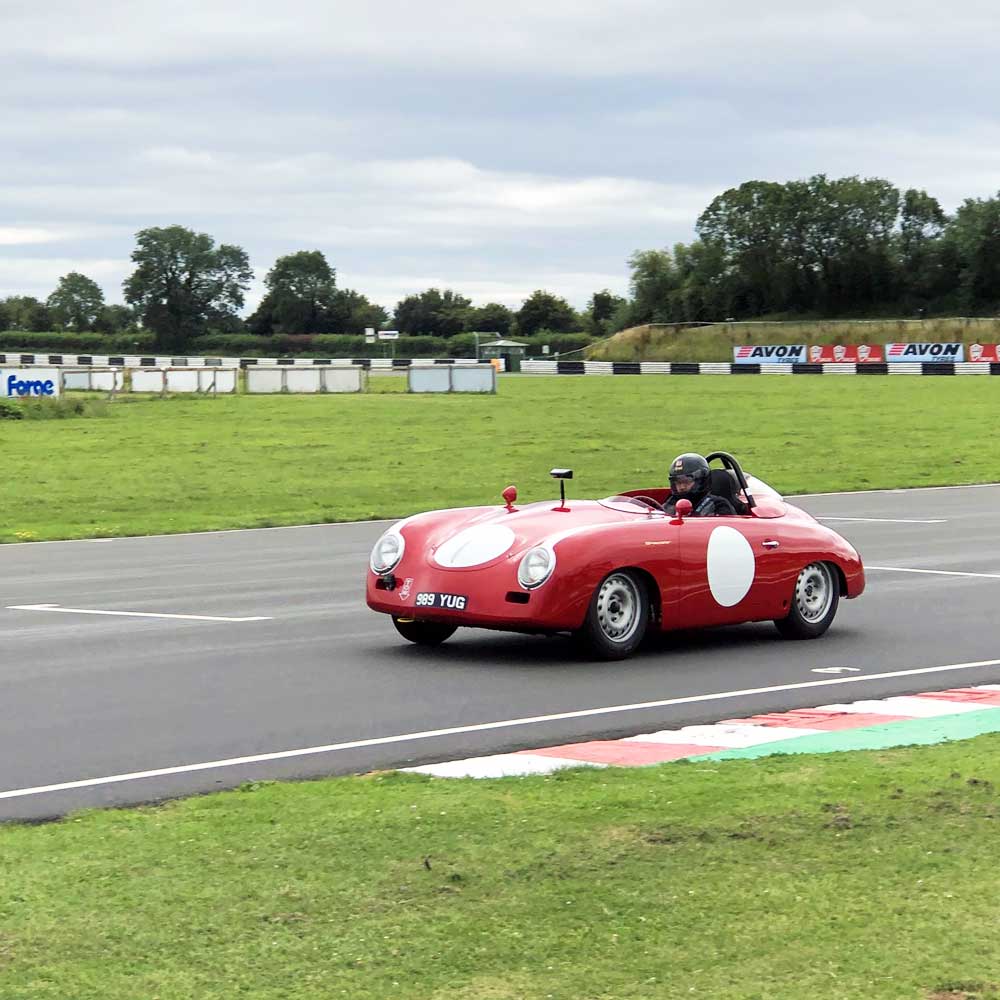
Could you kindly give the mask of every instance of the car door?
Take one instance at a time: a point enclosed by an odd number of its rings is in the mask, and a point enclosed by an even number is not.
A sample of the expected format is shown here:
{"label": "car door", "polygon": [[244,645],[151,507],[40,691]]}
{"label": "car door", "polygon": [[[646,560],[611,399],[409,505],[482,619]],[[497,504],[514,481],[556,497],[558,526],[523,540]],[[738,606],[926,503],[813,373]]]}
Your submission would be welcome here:
{"label": "car door", "polygon": [[679,583],[675,608],[677,620],[666,626],[680,628],[708,626],[785,617],[792,580],[780,543],[781,516],[732,516],[685,519],[678,529],[680,560]]}

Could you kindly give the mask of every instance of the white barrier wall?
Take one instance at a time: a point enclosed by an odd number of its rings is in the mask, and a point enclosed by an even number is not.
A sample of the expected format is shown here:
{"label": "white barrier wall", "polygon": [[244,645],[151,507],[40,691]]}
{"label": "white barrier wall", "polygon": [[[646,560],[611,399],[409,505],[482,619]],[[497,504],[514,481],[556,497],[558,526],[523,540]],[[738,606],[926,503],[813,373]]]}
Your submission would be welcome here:
{"label": "white barrier wall", "polygon": [[475,393],[496,393],[496,370],[492,364],[466,366],[445,365],[430,367],[412,367],[408,369],[408,391],[415,393],[433,393],[452,392]]}
{"label": "white barrier wall", "polygon": [[451,374],[451,392],[480,393],[496,393],[496,368],[491,364],[465,367],[466,366],[448,366]]}
{"label": "white barrier wall", "polygon": [[341,393],[362,391],[364,371],[359,365],[348,368],[317,367],[309,368],[252,366],[246,369],[246,392],[251,393]]}
{"label": "white barrier wall", "polygon": [[124,372],[119,369],[100,370],[95,369],[70,370],[63,368],[62,373],[62,386],[64,390],[82,390],[111,392],[121,390],[124,385]]}
{"label": "white barrier wall", "polygon": [[131,374],[132,392],[147,392],[196,393],[200,392],[235,393],[237,386],[237,370],[230,368],[191,368],[171,369],[134,369]]}
{"label": "white barrier wall", "polygon": [[162,370],[154,369],[136,369],[131,372],[131,387],[133,392],[162,392],[164,387],[164,374]]}
{"label": "white barrier wall", "polygon": [[246,389],[248,393],[274,393],[283,391],[285,370],[278,368],[269,368],[254,367],[246,369]]}
{"label": "white barrier wall", "polygon": [[446,393],[451,391],[451,374],[447,366],[438,366],[423,368],[409,368],[408,373],[408,391],[416,393]]}

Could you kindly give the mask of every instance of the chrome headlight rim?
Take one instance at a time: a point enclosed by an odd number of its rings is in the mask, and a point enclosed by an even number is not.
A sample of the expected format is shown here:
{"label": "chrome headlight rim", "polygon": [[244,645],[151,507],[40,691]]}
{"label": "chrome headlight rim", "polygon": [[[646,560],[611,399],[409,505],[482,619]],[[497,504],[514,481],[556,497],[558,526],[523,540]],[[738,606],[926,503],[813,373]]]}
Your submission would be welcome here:
{"label": "chrome headlight rim", "polygon": [[[554,549],[546,545],[537,545],[526,551],[518,564],[517,577],[519,585],[525,590],[534,590],[541,586],[551,578],[556,565],[556,558]],[[546,566],[541,576],[535,577],[528,577],[528,566],[530,558],[544,554],[546,561]]]}
{"label": "chrome headlight rim", "polygon": [[[399,565],[405,550],[405,540],[400,532],[391,528],[382,534],[373,546],[370,556],[369,565],[372,572],[377,575],[381,576],[391,572]],[[383,545],[390,542],[395,542],[395,553],[387,559],[381,552]],[[381,561],[376,561],[381,557]]]}

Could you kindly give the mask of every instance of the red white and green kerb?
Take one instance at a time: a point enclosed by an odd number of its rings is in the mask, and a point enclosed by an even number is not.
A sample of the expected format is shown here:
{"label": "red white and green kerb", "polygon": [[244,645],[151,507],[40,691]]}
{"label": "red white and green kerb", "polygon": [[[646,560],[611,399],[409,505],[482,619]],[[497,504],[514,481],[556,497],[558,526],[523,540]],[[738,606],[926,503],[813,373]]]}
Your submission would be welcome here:
{"label": "red white and green kerb", "polygon": [[612,741],[588,741],[419,766],[408,770],[440,777],[490,778],[544,774],[568,767],[587,766],[646,766],[684,759],[710,761],[754,758],[779,754],[796,754],[879,749],[918,744],[932,744],[969,738],[986,733],[1000,731],[1000,685],[986,685],[785,711],[649,733]]}

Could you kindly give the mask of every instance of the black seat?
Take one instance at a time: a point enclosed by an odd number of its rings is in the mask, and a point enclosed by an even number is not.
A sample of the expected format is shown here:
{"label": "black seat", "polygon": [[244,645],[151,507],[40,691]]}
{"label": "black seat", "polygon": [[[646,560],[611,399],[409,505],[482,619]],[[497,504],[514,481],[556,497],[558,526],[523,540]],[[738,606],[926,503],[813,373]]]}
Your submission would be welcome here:
{"label": "black seat", "polygon": [[738,515],[744,515],[748,513],[748,509],[745,503],[738,498],[738,484],[734,473],[725,469],[710,469],[710,492],[729,501]]}

